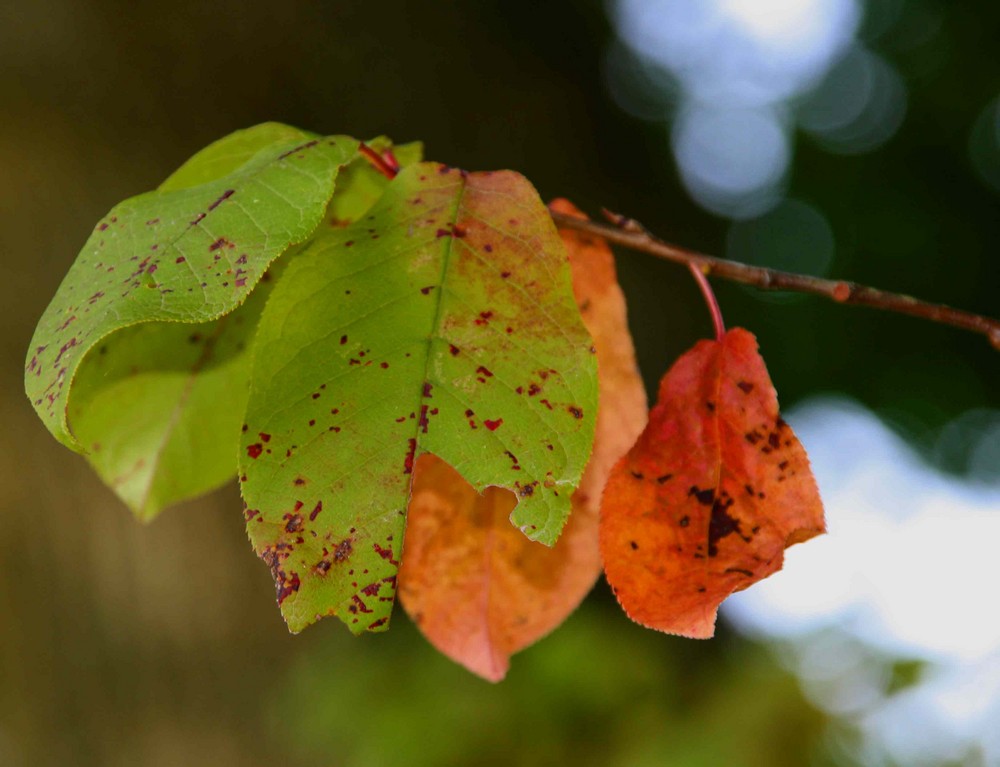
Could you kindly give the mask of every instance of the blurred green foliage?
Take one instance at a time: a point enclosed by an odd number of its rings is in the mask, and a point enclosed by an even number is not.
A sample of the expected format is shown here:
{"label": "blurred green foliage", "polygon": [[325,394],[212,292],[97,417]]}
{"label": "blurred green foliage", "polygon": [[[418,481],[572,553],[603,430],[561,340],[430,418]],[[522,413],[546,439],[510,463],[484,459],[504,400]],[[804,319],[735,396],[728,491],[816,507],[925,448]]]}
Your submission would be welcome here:
{"label": "blurred green foliage", "polygon": [[[663,125],[642,124],[618,113],[603,90],[600,63],[609,32],[601,2],[541,3],[512,0],[460,4],[328,2],[127,3],[122,0],[14,0],[0,5],[0,275],[6,331],[0,335],[0,440],[0,765],[500,764],[757,765],[845,763],[844,751],[826,749],[829,730],[767,653],[724,629],[713,643],[694,643],[647,633],[627,623],[603,588],[557,633],[515,659],[508,682],[491,688],[435,655],[400,614],[388,636],[355,640],[329,621],[293,639],[280,622],[267,569],[251,555],[234,487],[166,514],[152,526],[138,526],[78,457],[59,446],[36,420],[21,390],[22,365],[31,330],[93,225],[116,201],[153,187],[193,151],[234,129],[273,119],[319,131],[423,139],[429,157],[472,169],[515,168],[531,178],[545,198],[566,194],[590,212],[604,205],[633,215],[670,240],[707,252],[724,253],[728,224],[698,209],[676,184]],[[874,154],[841,158],[800,140],[789,192],[828,217],[835,245],[828,273],[994,314],[1000,282],[998,192],[984,184],[967,159],[968,132],[1000,85],[1000,60],[991,54],[1000,29],[1000,5],[901,0],[899,19],[869,42],[898,66],[909,88],[909,113],[898,136]],[[736,286],[720,285],[717,290],[728,321],[756,331],[785,406],[812,392],[838,390],[876,408],[929,454],[944,423],[968,409],[1000,407],[1000,357],[979,338],[913,320],[809,300],[769,303]],[[680,269],[625,253],[619,260],[643,369],[651,386],[674,357],[711,327],[694,286]]]}

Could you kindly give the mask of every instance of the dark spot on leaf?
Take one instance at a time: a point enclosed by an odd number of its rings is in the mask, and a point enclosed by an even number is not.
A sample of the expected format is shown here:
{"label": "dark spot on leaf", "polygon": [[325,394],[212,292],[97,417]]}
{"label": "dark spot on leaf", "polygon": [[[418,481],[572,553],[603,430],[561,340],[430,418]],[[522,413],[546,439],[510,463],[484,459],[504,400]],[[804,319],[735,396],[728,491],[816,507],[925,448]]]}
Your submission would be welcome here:
{"label": "dark spot on leaf", "polygon": [[418,425],[421,429],[423,433],[427,433],[429,424],[428,415],[428,405],[421,405],[420,414]]}
{"label": "dark spot on leaf", "polygon": [[346,538],[337,545],[333,553],[334,562],[339,563],[346,561],[349,558],[353,551],[353,545],[351,539]]}
{"label": "dark spot on leaf", "polygon": [[733,533],[740,533],[739,521],[728,514],[728,510],[733,504],[733,500],[724,496],[716,499],[712,506],[709,530],[708,556],[713,557],[718,554],[717,541]]}
{"label": "dark spot on leaf", "polygon": [[259,434],[259,438],[264,442],[269,442],[271,438],[271,435],[267,433],[260,432]]}
{"label": "dark spot on leaf", "polygon": [[671,474],[665,474],[656,478],[657,483],[661,485],[670,480],[674,476]]}
{"label": "dark spot on leaf", "polygon": [[686,516],[681,517],[678,523],[680,527],[685,528],[689,526],[690,521],[689,516],[685,515]]}
{"label": "dark spot on leaf", "polygon": [[303,144],[280,155],[278,159],[284,159],[292,155],[317,145],[320,142],[317,140],[313,140],[304,144]]}
{"label": "dark spot on leaf", "polygon": [[413,469],[414,459],[417,443],[416,438],[410,438],[408,441],[408,451],[404,460],[404,474],[411,474]]}
{"label": "dark spot on leaf", "polygon": [[392,557],[394,553],[392,547],[382,547],[377,543],[373,543],[373,549],[382,559],[388,561],[390,564],[398,566],[399,562]]}
{"label": "dark spot on leaf", "polygon": [[309,519],[310,521],[314,521],[319,513],[322,511],[323,506],[322,501],[318,501],[314,509],[310,512]]}
{"label": "dark spot on leaf", "polygon": [[460,353],[460,349],[456,346],[452,344],[449,344],[449,351],[452,356],[456,356]]}
{"label": "dark spot on leaf", "polygon": [[521,470],[518,459],[510,450],[505,450],[505,455],[507,455],[511,461],[513,470]]}
{"label": "dark spot on leaf", "polygon": [[483,423],[489,431],[494,431],[500,427],[504,419],[500,418],[495,420],[485,419],[484,418]]}
{"label": "dark spot on leaf", "polygon": [[574,406],[568,406],[567,410],[574,418],[579,419],[583,419],[583,414],[582,410],[578,407]]}
{"label": "dark spot on leaf", "polygon": [[745,381],[741,381],[736,384],[745,394],[749,394],[754,388],[753,384]]}
{"label": "dark spot on leaf", "polygon": [[636,541],[630,541],[630,545],[633,550],[637,550],[639,547]]}
{"label": "dark spot on leaf", "polygon": [[362,613],[371,613],[373,612],[357,594],[352,595],[353,604],[348,607],[349,611],[356,614],[359,610]]}
{"label": "dark spot on leaf", "polygon": [[707,401],[706,403],[706,407],[709,411],[710,412],[714,412],[715,410],[715,403],[711,401]]}
{"label": "dark spot on leaf", "polygon": [[693,486],[689,489],[688,496],[695,496],[699,503],[703,505],[712,505],[715,497],[715,491],[711,488],[700,490],[695,486]]}
{"label": "dark spot on leaf", "polygon": [[635,478],[640,480],[644,480],[644,476],[642,472],[634,470],[631,470],[631,475]]}
{"label": "dark spot on leaf", "polygon": [[420,292],[424,295],[428,295],[436,286],[432,285],[431,286],[427,286],[420,289]]}
{"label": "dark spot on leaf", "polygon": [[263,446],[259,443],[255,443],[247,446],[247,453],[249,457],[253,459],[257,459],[261,455],[263,451]]}
{"label": "dark spot on leaf", "polygon": [[293,572],[276,583],[277,587],[276,591],[278,604],[281,605],[286,598],[292,594],[296,593],[300,587],[300,580],[298,574]]}

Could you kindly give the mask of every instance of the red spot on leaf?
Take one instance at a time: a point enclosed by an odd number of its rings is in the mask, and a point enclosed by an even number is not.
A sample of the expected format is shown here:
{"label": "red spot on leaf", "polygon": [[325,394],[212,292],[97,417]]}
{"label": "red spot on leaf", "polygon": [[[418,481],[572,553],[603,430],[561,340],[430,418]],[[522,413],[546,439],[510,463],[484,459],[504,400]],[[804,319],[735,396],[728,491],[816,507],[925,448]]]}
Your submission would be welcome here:
{"label": "red spot on leaf", "polygon": [[[224,201],[230,197],[234,194],[235,190],[229,189],[224,192],[221,196],[208,206],[209,211],[213,210]],[[202,218],[205,216],[202,214]]]}
{"label": "red spot on leaf", "polygon": [[373,543],[373,549],[382,559],[387,561],[391,564],[398,566],[400,563],[393,558],[394,553],[392,547],[382,547],[377,543]]}
{"label": "red spot on leaf", "polygon": [[247,446],[247,453],[249,457],[253,459],[257,459],[261,455],[263,451],[263,446],[259,443],[255,443]]}
{"label": "red spot on leaf", "polygon": [[412,474],[415,454],[417,443],[416,438],[410,438],[408,441],[408,451],[404,461],[404,474]]}
{"label": "red spot on leaf", "polygon": [[500,418],[495,420],[485,419],[483,420],[483,424],[491,431],[495,431],[503,424],[503,420],[504,419]]}

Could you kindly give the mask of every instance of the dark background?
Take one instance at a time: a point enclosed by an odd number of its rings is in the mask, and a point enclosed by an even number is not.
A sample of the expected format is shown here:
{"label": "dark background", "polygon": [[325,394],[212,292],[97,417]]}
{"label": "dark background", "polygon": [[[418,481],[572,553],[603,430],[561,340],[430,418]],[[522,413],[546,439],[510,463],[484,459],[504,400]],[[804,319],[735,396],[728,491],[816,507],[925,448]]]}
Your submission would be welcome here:
{"label": "dark background", "polygon": [[[0,4],[0,282],[4,315],[0,386],[0,765],[502,764],[755,765],[846,763],[830,745],[831,730],[848,739],[850,727],[812,709],[766,649],[722,627],[715,641],[698,643],[643,632],[619,613],[603,584],[562,630],[516,658],[507,682],[491,687],[437,656],[399,612],[389,635],[354,640],[332,620],[290,638],[275,607],[270,577],[247,545],[236,487],[169,511],[149,527],[136,523],[79,459],[56,444],[35,417],[21,390],[24,354],[35,323],[96,220],[121,199],[152,188],[198,148],[237,128],[273,119],[320,132],[424,140],[427,157],[471,169],[515,168],[531,178],[544,198],[567,196],[595,216],[602,205],[630,214],[670,241],[710,253],[724,253],[729,222],[699,209],[677,182],[664,126],[632,119],[614,106],[603,84],[601,61],[612,30],[600,2],[428,2],[134,3],[114,0],[7,2]],[[998,313],[1000,199],[972,168],[968,148],[971,126],[1000,88],[1000,5],[910,0],[902,5],[896,26],[871,43],[904,76],[910,98],[899,134],[876,152],[843,158],[797,136],[788,192],[825,211],[838,243],[830,274],[990,314]],[[982,338],[920,321],[808,299],[764,302],[743,287],[720,284],[716,289],[728,322],[756,332],[785,407],[814,392],[839,391],[871,407],[936,463],[957,472],[965,470],[966,442],[937,440],[944,425],[968,409],[1000,407],[1000,357]],[[642,367],[650,387],[676,356],[711,329],[695,286],[681,268],[623,251],[618,260]],[[906,33],[929,17],[936,20],[930,36]]]}

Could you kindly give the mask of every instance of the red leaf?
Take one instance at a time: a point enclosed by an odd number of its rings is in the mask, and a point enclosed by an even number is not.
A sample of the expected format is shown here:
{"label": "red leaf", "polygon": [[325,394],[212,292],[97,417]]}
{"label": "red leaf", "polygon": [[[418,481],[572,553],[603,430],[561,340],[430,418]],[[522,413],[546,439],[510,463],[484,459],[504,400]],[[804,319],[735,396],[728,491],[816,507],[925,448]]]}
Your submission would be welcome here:
{"label": "red leaf", "polygon": [[608,580],[627,614],[636,622],[663,631],[696,638],[713,636],[718,606],[726,597],[781,569],[784,548],[824,532],[823,509],[805,452],[788,425],[779,417],[776,394],[752,334],[736,327],[718,341],[702,341],[680,358],[661,381],[658,404],[651,411],[649,424],[631,451],[615,466],[605,489],[601,515],[601,549]]}

